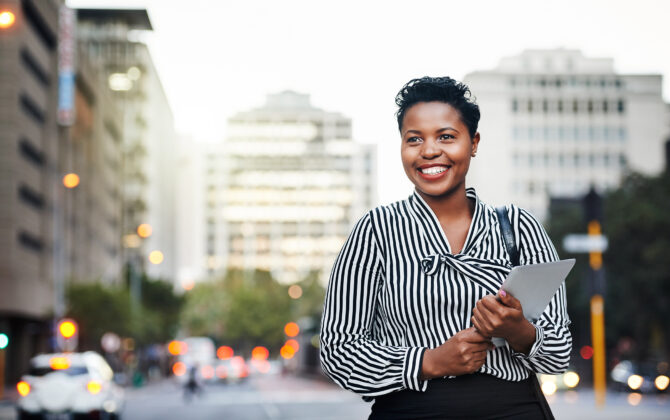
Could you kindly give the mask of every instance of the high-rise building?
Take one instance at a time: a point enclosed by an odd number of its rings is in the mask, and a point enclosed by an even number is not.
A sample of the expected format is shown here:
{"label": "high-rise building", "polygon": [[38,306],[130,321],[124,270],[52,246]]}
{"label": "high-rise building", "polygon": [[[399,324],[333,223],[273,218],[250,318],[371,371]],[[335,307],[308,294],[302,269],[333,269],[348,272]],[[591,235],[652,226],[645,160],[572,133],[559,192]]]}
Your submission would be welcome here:
{"label": "high-rise building", "polygon": [[59,132],[56,111],[58,87],[58,1],[11,0],[0,3],[0,12],[6,17],[0,31],[0,189],[0,324],[0,330],[9,336],[10,342],[6,350],[6,377],[13,380],[27,367],[29,354],[48,350],[49,314],[54,309],[53,254],[53,197],[58,181],[57,166]]}
{"label": "high-rise building", "polygon": [[[137,31],[151,31],[152,27],[146,10],[108,9],[78,9],[78,38],[86,54],[101,66],[105,78],[122,112],[123,128],[123,150],[121,164],[123,176],[123,186],[121,198],[123,204],[122,225],[124,240],[124,262],[130,262],[137,269],[145,269],[150,275],[173,280],[176,274],[175,229],[175,195],[176,135],[174,129],[173,116],[147,46],[137,35]],[[142,224],[150,224],[152,235],[142,240],[137,234],[137,228]],[[150,255],[152,263],[147,260]]]}
{"label": "high-rise building", "polygon": [[301,280],[310,272],[319,272],[322,279],[327,276],[335,258],[355,221],[376,203],[376,152],[373,146],[356,143],[352,140],[351,120],[338,113],[321,110],[311,105],[308,95],[287,91],[268,96],[266,104],[262,107],[238,114],[229,119],[227,139],[222,146],[207,153],[205,162],[206,202],[205,206],[207,270],[212,275],[226,269],[269,270],[280,282],[289,283]]}
{"label": "high-rise building", "polygon": [[664,167],[663,144],[668,134],[666,105],[662,98],[662,76],[657,74],[620,74],[615,72],[612,58],[587,58],[578,50],[554,49],[550,50],[528,50],[517,56],[503,58],[496,69],[469,73],[464,80],[470,87],[481,109],[482,115],[479,128],[482,138],[477,156],[471,165],[469,182],[484,200],[493,204],[515,203],[529,209],[540,218],[545,218],[550,196],[570,197],[585,194],[592,184],[599,192],[617,186],[623,174],[630,170],[651,174],[658,174]]}

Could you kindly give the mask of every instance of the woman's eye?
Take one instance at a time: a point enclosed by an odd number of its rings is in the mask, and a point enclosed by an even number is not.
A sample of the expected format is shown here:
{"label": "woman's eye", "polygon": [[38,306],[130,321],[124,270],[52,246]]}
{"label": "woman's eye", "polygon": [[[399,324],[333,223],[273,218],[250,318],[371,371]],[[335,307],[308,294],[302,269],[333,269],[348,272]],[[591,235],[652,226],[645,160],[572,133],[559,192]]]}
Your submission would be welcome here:
{"label": "woman's eye", "polygon": [[407,139],[407,142],[410,143],[414,143],[419,141],[422,139],[419,137],[411,137]]}
{"label": "woman's eye", "polygon": [[454,139],[454,136],[449,134],[442,134],[439,139],[442,140],[449,140]]}

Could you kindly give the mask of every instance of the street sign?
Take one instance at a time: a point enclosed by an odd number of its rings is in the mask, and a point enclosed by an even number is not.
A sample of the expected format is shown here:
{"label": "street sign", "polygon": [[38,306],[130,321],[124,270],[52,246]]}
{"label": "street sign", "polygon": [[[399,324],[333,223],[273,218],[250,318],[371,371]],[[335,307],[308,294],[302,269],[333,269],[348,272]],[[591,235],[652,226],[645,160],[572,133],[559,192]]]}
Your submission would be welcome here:
{"label": "street sign", "polygon": [[563,247],[567,252],[574,253],[580,253],[603,252],[607,250],[608,246],[608,240],[606,236],[602,235],[574,234],[567,234],[563,240]]}

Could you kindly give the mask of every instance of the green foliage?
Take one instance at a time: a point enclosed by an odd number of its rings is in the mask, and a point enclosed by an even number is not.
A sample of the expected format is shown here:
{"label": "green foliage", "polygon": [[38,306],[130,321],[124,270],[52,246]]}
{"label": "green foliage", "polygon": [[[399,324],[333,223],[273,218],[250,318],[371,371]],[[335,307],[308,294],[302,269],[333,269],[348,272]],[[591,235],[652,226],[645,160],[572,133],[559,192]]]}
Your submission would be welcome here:
{"label": "green foliage", "polygon": [[219,281],[199,284],[187,294],[187,299],[182,316],[182,325],[188,335],[209,336],[223,344],[231,345],[241,351],[248,351],[253,347],[259,345],[267,346],[272,351],[278,351],[286,338],[283,331],[284,325],[290,321],[295,321],[305,316],[319,316],[322,309],[324,293],[323,287],[318,284],[318,277],[316,273],[311,273],[308,278],[299,284],[303,289],[303,296],[295,301],[288,296],[288,287],[277,283],[267,271],[246,272],[239,270],[231,270]]}
{"label": "green foliage", "polygon": [[670,353],[669,345],[670,331],[670,265],[668,261],[670,250],[670,178],[667,173],[659,177],[651,178],[632,173],[624,181],[620,188],[606,196],[604,233],[609,237],[610,247],[604,256],[608,284],[606,304],[607,335],[614,338],[631,337],[637,345],[632,349],[631,356],[637,358],[657,357],[667,358]]}
{"label": "green foliage", "polygon": [[98,349],[102,334],[112,331],[122,337],[132,337],[138,345],[164,342],[174,337],[181,308],[183,304],[183,297],[177,295],[173,292],[171,283],[159,280],[152,280],[144,275],[140,278],[142,287],[141,294],[142,298],[139,305],[134,306],[129,291],[126,287],[117,287],[105,286],[100,283],[74,283],[68,287],[68,316],[79,322],[79,349]]}
{"label": "green foliage", "polygon": [[[609,238],[609,249],[603,254],[606,279],[605,309],[606,337],[609,358],[656,359],[668,359],[670,355],[670,265],[667,260],[670,255],[670,177],[667,173],[657,177],[647,177],[632,172],[623,181],[621,187],[608,193],[604,198],[604,219],[602,223],[603,234]],[[586,224],[582,211],[581,202],[575,201],[572,206],[558,206],[552,209],[549,222],[548,231],[563,258],[577,257],[577,265],[566,281],[568,296],[568,311],[573,323],[571,327],[576,347],[590,343],[590,313],[589,300],[592,293],[589,276],[588,254],[571,255],[564,252],[560,246],[564,236],[569,233],[586,233]],[[634,343],[632,347],[626,343]]]}
{"label": "green foliage", "polygon": [[130,311],[130,298],[127,290],[106,287],[99,283],[91,283],[89,284],[73,284],[68,288],[67,299],[69,304],[67,316],[74,319],[79,324],[79,349],[86,349],[98,348],[102,335],[107,332],[112,332],[125,337],[133,335],[134,329],[132,325]]}

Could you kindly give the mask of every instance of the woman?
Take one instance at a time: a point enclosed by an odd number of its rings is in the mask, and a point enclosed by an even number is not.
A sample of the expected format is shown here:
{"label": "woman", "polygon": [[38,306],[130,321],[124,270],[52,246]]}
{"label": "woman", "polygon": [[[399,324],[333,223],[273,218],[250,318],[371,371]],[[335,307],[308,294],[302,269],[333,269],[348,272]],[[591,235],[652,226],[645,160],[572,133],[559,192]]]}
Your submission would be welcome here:
{"label": "woman", "polygon": [[[531,376],[536,372],[556,374],[567,369],[571,345],[563,284],[539,320],[532,324],[523,317],[520,302],[498,289],[511,268],[494,208],[481,202],[472,188],[466,188],[466,177],[471,160],[475,156],[481,139],[477,129],[480,113],[466,86],[447,77],[426,77],[408,82],[396,96],[398,125],[401,137],[401,156],[404,170],[416,189],[408,199],[371,210],[357,223],[336,260],[329,283],[321,329],[321,359],[324,370],[337,384],[374,402],[370,419],[471,418],[544,418],[540,399],[533,391]],[[507,208],[515,234],[521,265],[557,261],[557,253],[542,226],[528,212],[513,205]],[[494,348],[490,337],[505,337],[506,345]]]}

